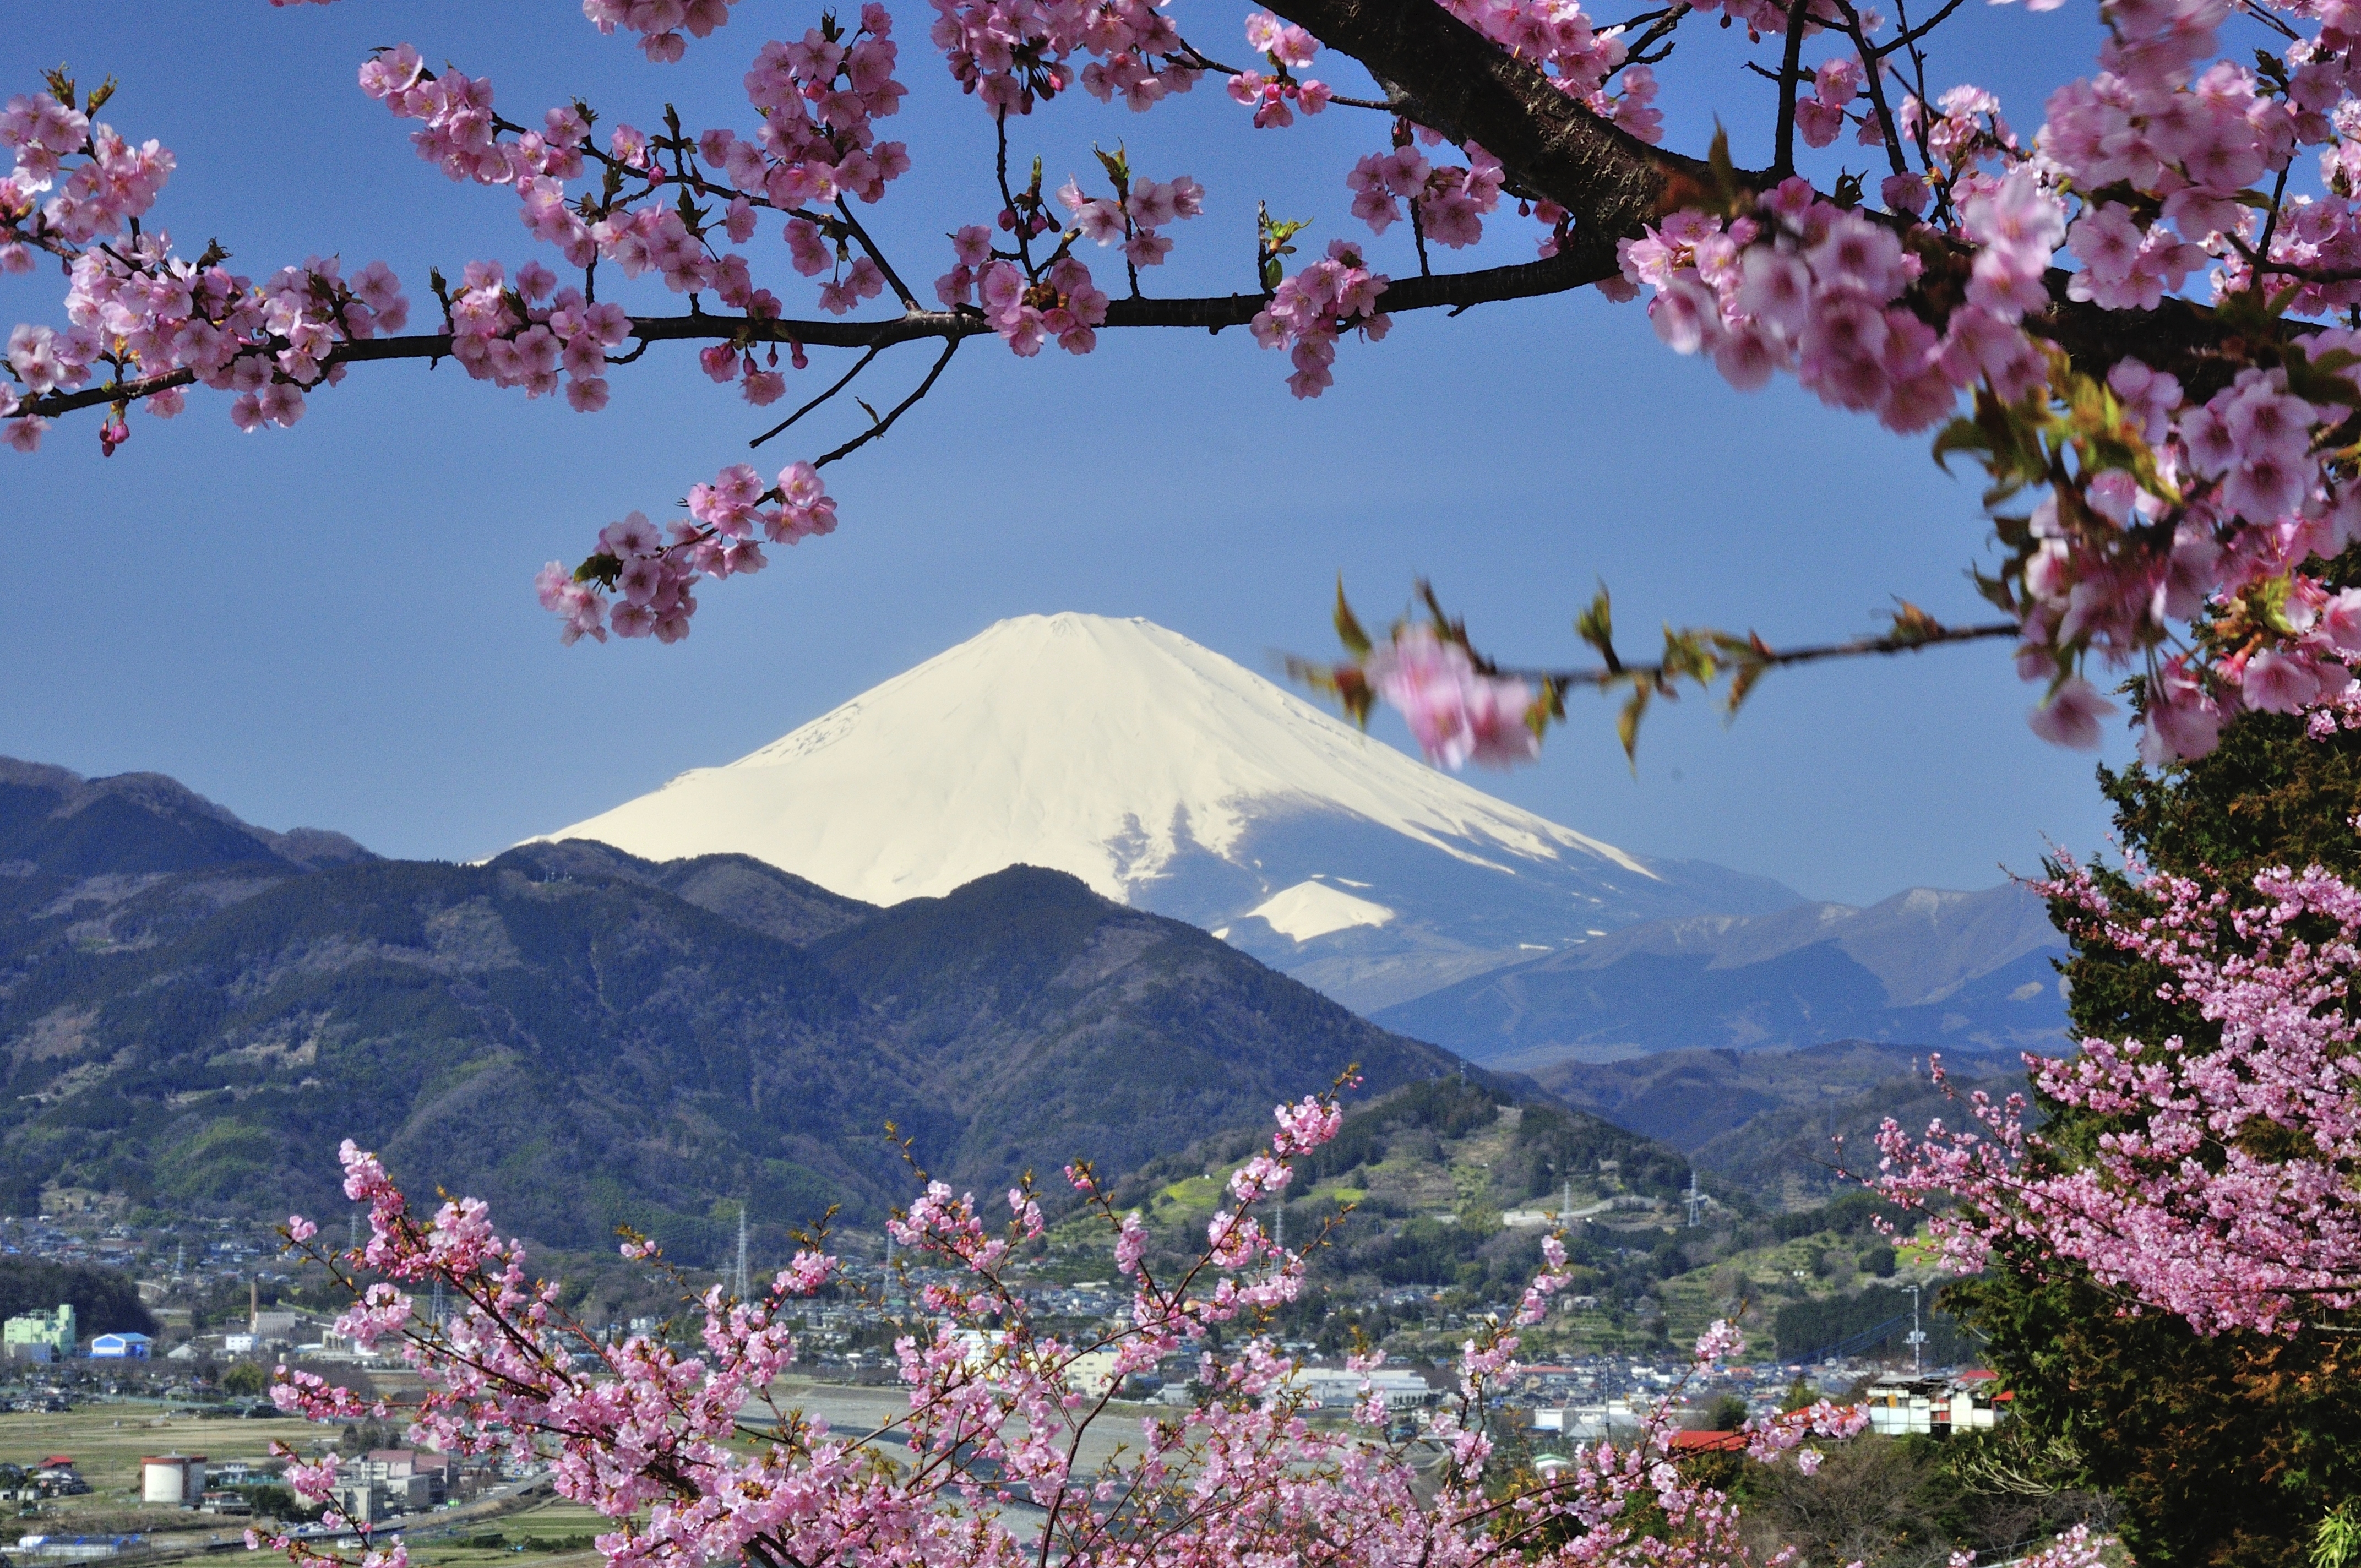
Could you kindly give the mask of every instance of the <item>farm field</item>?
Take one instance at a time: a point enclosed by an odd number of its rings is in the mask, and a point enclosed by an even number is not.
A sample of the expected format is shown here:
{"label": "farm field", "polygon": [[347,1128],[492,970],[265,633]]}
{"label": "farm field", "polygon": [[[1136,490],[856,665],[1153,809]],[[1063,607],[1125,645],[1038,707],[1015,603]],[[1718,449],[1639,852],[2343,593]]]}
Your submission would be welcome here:
{"label": "farm field", "polygon": [[0,1412],[0,1461],[30,1468],[49,1455],[71,1455],[92,1492],[44,1502],[38,1518],[16,1520],[16,1533],[119,1533],[199,1530],[235,1534],[244,1524],[187,1510],[141,1506],[139,1461],[144,1454],[201,1454],[216,1465],[227,1460],[267,1460],[274,1439],[304,1453],[335,1442],[335,1431],[308,1422],[277,1417],[258,1420],[201,1417],[143,1401],[90,1403],[63,1413]]}

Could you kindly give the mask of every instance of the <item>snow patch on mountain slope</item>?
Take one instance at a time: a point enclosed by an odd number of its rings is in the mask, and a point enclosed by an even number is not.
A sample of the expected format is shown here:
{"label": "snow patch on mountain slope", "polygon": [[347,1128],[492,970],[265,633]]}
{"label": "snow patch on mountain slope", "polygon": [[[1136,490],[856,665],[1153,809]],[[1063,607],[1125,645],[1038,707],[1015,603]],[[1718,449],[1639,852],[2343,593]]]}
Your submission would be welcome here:
{"label": "snow patch on mountain slope", "polygon": [[1306,881],[1290,886],[1247,913],[1246,918],[1261,918],[1277,931],[1300,943],[1355,927],[1382,927],[1394,918],[1393,909],[1344,893],[1317,881]]}

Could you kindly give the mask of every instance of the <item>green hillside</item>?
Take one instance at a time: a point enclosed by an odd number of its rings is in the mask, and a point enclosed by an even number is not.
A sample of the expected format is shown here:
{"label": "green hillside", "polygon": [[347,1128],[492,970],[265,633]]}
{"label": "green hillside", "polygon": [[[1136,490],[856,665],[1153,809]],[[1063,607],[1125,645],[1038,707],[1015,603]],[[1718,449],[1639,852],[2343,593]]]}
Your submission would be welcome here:
{"label": "green hillside", "polygon": [[884,1128],[891,1120],[936,1173],[986,1188],[1087,1155],[1115,1172],[1326,1084],[1356,1061],[1378,1091],[1455,1066],[1446,1054],[1388,1035],[1194,928],[1112,905],[1063,874],[1019,868],[884,913],[738,856],[653,865],[594,844],[531,845],[475,867],[375,860],[356,846],[294,860],[333,836],[264,835],[161,779],[127,790],[17,764],[0,783],[0,830],[16,854],[0,873],[0,1209],[30,1213],[49,1185],[113,1191],[151,1210],[257,1215],[341,1211],[334,1150],[347,1135],[380,1150],[405,1182],[484,1195],[503,1224],[554,1245],[598,1245],[622,1222],[711,1253],[745,1204],[773,1238],[835,1204],[873,1224],[912,1183]]}

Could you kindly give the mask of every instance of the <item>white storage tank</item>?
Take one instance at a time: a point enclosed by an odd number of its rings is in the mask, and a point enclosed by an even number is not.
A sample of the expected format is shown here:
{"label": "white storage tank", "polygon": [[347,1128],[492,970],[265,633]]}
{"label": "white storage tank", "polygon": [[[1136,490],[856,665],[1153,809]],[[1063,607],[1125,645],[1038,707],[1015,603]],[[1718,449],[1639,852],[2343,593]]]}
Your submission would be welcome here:
{"label": "white storage tank", "polygon": [[205,1456],[170,1455],[142,1457],[143,1501],[149,1505],[193,1508],[199,1504],[205,1487]]}

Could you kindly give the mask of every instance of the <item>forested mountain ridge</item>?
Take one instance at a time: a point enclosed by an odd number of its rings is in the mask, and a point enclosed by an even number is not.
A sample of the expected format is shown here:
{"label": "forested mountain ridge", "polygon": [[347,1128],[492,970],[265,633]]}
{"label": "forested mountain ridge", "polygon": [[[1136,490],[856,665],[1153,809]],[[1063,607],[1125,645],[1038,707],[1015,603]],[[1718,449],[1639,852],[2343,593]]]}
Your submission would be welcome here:
{"label": "forested mountain ridge", "polygon": [[798,1223],[835,1203],[872,1223],[910,1190],[911,1177],[883,1131],[891,1119],[930,1170],[984,1188],[1085,1155],[1115,1172],[1318,1088],[1357,1061],[1371,1093],[1457,1068],[1448,1054],[1389,1035],[1193,927],[1108,902],[1064,874],[1020,867],[885,913],[738,856],[655,865],[591,843],[529,845],[482,866],[379,861],[358,850],[319,870],[177,786],[98,795],[138,806],[119,836],[58,814],[73,777],[6,794],[16,861],[0,883],[1,1210],[28,1212],[48,1183],[121,1191],[137,1201],[260,1214],[336,1209],[335,1146],[346,1135],[380,1149],[404,1181],[483,1194],[507,1225],[547,1242],[589,1245],[625,1221],[679,1239],[731,1230],[741,1201],[765,1224]]}

